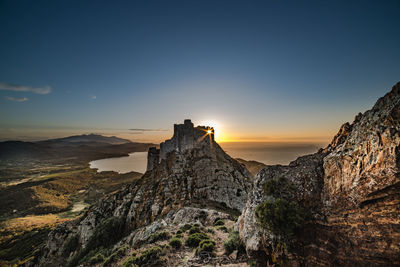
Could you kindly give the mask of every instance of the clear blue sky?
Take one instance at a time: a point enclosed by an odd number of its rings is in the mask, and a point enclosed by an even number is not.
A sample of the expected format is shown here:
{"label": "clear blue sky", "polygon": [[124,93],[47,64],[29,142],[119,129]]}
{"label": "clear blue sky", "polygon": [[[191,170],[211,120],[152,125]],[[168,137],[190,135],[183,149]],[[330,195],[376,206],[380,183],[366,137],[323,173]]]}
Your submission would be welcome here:
{"label": "clear blue sky", "polygon": [[[279,140],[329,140],[343,122],[352,120],[357,112],[368,109],[400,79],[400,1],[133,1],[24,1],[0,0],[0,128],[3,132],[3,139],[21,138],[31,134],[47,136],[93,131],[124,134],[138,140],[157,140],[169,135],[172,125],[190,117],[195,123],[216,122],[226,140],[248,140],[252,141]],[[132,127],[158,131],[129,131]]]}

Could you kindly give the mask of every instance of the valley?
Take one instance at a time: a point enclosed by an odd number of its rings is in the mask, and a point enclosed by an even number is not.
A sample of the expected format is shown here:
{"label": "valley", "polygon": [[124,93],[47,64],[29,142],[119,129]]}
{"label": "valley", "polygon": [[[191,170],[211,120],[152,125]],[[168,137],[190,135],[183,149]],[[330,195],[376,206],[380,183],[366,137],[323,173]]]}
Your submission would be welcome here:
{"label": "valley", "polygon": [[18,142],[1,142],[0,161],[0,264],[19,264],[31,258],[39,249],[50,230],[60,223],[78,218],[88,207],[99,199],[140,178],[143,173],[133,172],[122,174],[111,171],[99,172],[89,167],[89,161],[109,157],[118,157],[133,152],[146,151],[151,144],[134,143],[116,138],[109,139],[94,135],[70,137],[66,139],[50,140],[36,143]]}

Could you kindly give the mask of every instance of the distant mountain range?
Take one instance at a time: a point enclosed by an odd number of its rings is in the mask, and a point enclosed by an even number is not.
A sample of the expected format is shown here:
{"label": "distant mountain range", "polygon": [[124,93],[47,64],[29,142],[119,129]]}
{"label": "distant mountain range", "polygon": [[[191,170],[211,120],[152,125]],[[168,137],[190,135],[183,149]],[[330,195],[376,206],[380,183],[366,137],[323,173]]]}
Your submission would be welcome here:
{"label": "distant mountain range", "polygon": [[95,142],[102,143],[115,144],[119,144],[132,143],[129,139],[124,139],[114,136],[109,137],[96,134],[84,134],[82,135],[78,135],[66,137],[64,138],[52,139],[44,141],[45,142],[69,142],[73,143],[80,142]]}
{"label": "distant mountain range", "polygon": [[131,142],[130,140],[119,138],[114,136],[110,137],[95,134],[79,135],[62,138],[34,142],[14,141],[10,141],[0,142],[0,161],[16,161],[20,162],[25,161],[36,161],[49,160],[53,162],[67,161],[71,160],[76,162],[77,161],[84,163],[91,160],[110,157],[124,156],[131,152],[147,151],[148,147],[152,146],[153,144]]}

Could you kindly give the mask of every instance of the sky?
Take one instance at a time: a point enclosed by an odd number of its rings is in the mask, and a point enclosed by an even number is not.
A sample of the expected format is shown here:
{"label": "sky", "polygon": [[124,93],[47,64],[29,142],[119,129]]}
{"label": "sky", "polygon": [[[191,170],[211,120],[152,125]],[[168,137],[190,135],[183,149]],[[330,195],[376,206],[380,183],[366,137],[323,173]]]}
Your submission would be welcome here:
{"label": "sky", "polygon": [[400,1],[193,1],[189,0],[181,1],[28,1],[0,0],[0,139],[33,140],[91,132],[124,137],[136,141],[159,142],[171,136],[174,123],[181,123],[188,117],[197,125],[210,124],[216,128],[216,139],[221,142],[329,142],[342,123],[352,121],[357,113],[366,111],[400,79]]}

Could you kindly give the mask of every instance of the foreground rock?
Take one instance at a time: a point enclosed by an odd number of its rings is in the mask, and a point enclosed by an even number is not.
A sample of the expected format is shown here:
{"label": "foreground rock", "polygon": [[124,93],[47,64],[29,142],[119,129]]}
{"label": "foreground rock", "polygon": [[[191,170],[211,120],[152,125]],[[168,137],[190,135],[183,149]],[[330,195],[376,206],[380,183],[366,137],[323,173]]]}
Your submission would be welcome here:
{"label": "foreground rock", "polygon": [[[371,110],[357,116],[352,124],[344,124],[329,146],[315,154],[302,157],[286,166],[269,166],[258,173],[253,190],[249,196],[246,207],[237,225],[245,242],[248,253],[258,258],[259,265],[266,265],[266,262],[278,264],[277,259],[281,256],[291,265],[322,266],[389,266],[400,265],[400,95],[400,82],[391,91],[379,100]],[[264,230],[258,225],[255,214],[256,207],[270,197],[263,192],[265,181],[284,177],[297,186],[293,198],[310,212],[312,218],[286,245],[285,249],[277,249],[278,236],[269,231]]]}

